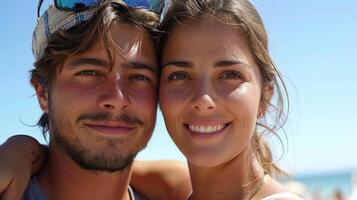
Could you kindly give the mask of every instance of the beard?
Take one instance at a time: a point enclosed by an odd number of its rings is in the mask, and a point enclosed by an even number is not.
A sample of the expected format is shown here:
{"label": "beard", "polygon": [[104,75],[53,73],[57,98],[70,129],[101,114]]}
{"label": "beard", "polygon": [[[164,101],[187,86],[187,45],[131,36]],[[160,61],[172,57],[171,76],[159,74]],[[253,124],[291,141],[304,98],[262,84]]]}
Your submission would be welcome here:
{"label": "beard", "polygon": [[[107,173],[111,173],[121,171],[131,165],[138,152],[144,148],[139,145],[137,145],[129,151],[120,152],[120,150],[116,148],[118,145],[122,145],[126,142],[125,139],[105,139],[101,138],[101,142],[105,142],[106,146],[109,150],[92,150],[87,148],[81,141],[78,135],[71,139],[66,138],[63,133],[77,134],[75,128],[70,129],[71,125],[69,122],[65,122],[50,106],[50,111],[48,112],[49,128],[51,138],[51,142],[55,143],[61,151],[68,155],[81,169]],[[84,119],[101,120],[112,118],[111,113],[96,113],[94,114],[87,114],[80,116],[77,120],[77,122]],[[142,123],[141,121],[127,115],[115,117],[118,119],[123,120],[127,123]]]}

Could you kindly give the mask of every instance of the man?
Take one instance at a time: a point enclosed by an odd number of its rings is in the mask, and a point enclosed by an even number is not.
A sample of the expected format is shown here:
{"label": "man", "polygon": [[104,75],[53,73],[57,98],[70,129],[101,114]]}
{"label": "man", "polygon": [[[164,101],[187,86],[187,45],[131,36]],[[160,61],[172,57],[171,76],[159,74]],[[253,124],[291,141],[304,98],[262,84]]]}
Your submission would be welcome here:
{"label": "man", "polygon": [[133,159],[138,152],[144,148],[151,136],[155,123],[157,103],[158,68],[156,57],[155,44],[149,32],[157,24],[157,17],[153,13],[140,9],[130,8],[120,3],[105,1],[99,6],[79,12],[71,12],[58,10],[55,6],[51,6],[39,19],[33,36],[33,50],[36,61],[34,65],[35,69],[31,71],[31,82],[35,89],[39,104],[44,113],[38,123],[43,129],[43,133],[49,132],[49,152],[43,168],[39,172],[32,180],[25,193],[23,199],[77,199],[134,199],[129,183]]}
{"label": "man", "polygon": [[[81,3],[79,12],[60,11],[54,6],[50,7],[38,21],[33,37],[33,51],[36,58],[35,69],[31,71],[31,82],[35,89],[40,106],[44,113],[37,124],[42,127],[44,135],[49,131],[49,153],[42,169],[31,180],[22,199],[134,199],[138,197],[128,185],[132,171],[132,165],[135,155],[144,148],[152,133],[155,122],[157,102],[158,71],[154,41],[149,33],[157,24],[157,16],[150,12],[140,9],[131,8],[121,3],[112,1],[101,1],[100,7],[84,7]],[[39,161],[45,156],[39,156],[40,146],[34,139],[23,137],[12,137],[0,147],[0,197],[4,200],[17,199],[27,184],[25,180],[30,175],[28,167],[32,162],[32,171],[37,172],[43,162]],[[185,199],[191,190],[187,168],[182,163],[173,161],[160,161],[156,162],[136,162],[132,179],[134,187],[151,199]],[[57,8],[63,1],[67,7],[69,0],[54,0]],[[84,4],[94,2],[83,0]]]}

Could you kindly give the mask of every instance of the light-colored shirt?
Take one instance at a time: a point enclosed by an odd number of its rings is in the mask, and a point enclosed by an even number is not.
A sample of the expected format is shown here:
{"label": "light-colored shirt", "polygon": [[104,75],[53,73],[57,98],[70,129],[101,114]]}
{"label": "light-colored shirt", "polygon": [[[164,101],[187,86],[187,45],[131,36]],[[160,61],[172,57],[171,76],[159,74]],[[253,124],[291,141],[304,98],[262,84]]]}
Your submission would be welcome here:
{"label": "light-colored shirt", "polygon": [[261,200],[303,200],[303,199],[296,195],[292,193],[286,192],[282,193],[280,193],[274,194],[270,196],[264,198]]}

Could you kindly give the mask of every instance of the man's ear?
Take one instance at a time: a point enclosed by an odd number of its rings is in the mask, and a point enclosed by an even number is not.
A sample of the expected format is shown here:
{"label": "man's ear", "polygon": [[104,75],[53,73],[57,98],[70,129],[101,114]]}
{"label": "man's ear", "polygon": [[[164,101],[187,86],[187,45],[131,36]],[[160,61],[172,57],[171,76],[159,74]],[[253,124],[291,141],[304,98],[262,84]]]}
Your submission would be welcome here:
{"label": "man's ear", "polygon": [[259,108],[258,112],[258,116],[259,118],[263,117],[266,113],[269,107],[269,105],[273,97],[274,93],[274,85],[271,83],[269,83],[265,85],[262,91],[262,97]]}
{"label": "man's ear", "polygon": [[43,85],[42,86],[38,80],[33,80],[32,83],[35,89],[37,98],[40,106],[42,110],[44,113],[48,113],[48,107],[49,109],[48,102],[48,94],[47,87],[46,89]]}

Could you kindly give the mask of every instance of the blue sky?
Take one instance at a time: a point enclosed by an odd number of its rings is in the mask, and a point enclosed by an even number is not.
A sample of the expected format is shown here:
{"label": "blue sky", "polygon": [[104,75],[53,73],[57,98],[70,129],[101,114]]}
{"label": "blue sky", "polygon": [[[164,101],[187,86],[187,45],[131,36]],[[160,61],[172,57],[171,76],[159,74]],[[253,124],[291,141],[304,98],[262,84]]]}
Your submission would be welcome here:
{"label": "blue sky", "polygon": [[[289,91],[291,108],[288,122],[285,129],[288,137],[288,147],[283,158],[279,163],[290,170],[297,173],[310,173],[357,168],[357,158],[354,154],[357,141],[357,132],[355,126],[357,122],[357,96],[356,92],[357,82],[357,60],[355,59],[357,51],[357,0],[316,0],[312,1],[306,0],[295,1],[287,0],[255,0],[254,3],[262,16],[270,37],[270,49],[277,64],[286,79]],[[33,136],[44,142],[39,129],[31,126],[35,124],[41,113],[32,89],[28,81],[28,72],[31,68],[34,61],[31,50],[31,41],[32,31],[36,22],[36,13],[37,1],[12,0],[2,2],[2,9],[0,21],[0,70],[1,68],[0,101],[2,106],[0,110],[0,143],[4,142],[9,136],[20,133],[25,133]],[[168,136],[161,116],[159,115],[154,135],[146,150],[139,155],[140,159],[184,159]],[[272,143],[277,156],[283,151],[275,139]],[[45,5],[49,4],[48,0]]]}

